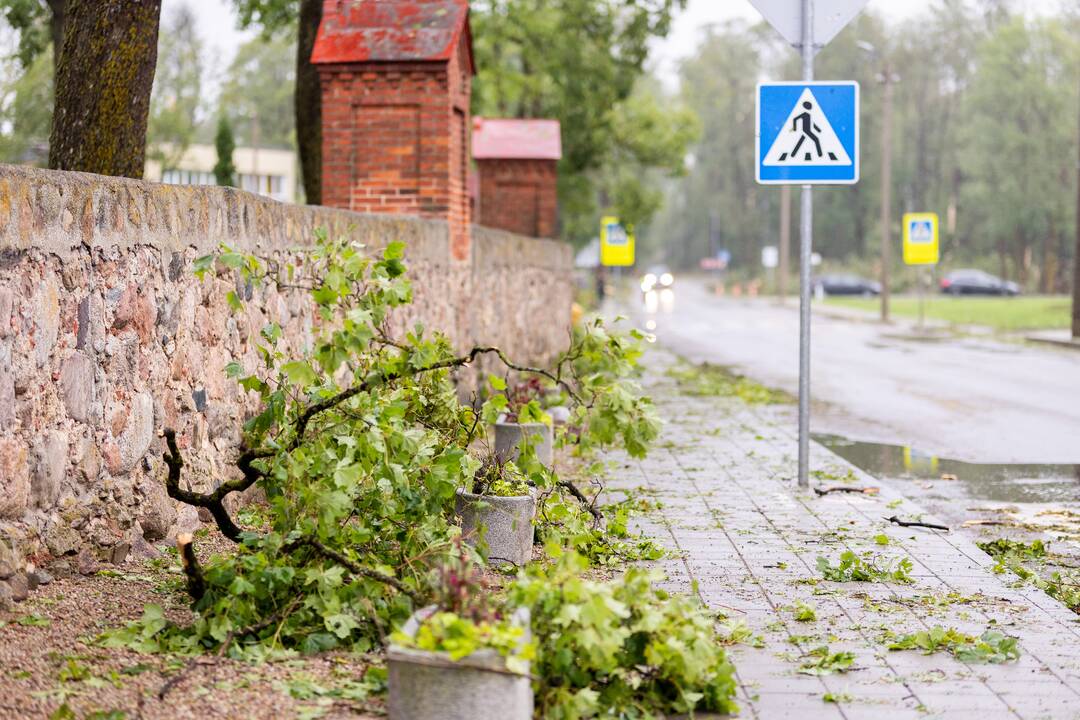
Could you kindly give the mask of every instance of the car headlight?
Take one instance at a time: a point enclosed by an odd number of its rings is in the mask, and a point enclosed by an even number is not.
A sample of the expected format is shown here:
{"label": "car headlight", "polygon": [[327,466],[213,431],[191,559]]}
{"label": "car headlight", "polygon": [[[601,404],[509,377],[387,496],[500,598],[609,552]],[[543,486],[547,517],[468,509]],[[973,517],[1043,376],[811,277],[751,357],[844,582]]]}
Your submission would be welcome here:
{"label": "car headlight", "polygon": [[657,280],[656,276],[650,272],[644,276],[641,282],[641,288],[643,292],[648,292],[654,288],[656,284]]}
{"label": "car headlight", "polygon": [[673,275],[670,273],[665,272],[660,276],[659,281],[662,286],[667,287],[672,285],[674,280]]}

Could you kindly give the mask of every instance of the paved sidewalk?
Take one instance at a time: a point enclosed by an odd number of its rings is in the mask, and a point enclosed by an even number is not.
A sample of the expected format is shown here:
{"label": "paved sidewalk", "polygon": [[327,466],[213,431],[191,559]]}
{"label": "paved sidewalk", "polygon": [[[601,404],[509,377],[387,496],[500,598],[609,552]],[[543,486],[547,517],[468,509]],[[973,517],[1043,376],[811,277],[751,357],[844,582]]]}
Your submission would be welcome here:
{"label": "paved sidewalk", "polygon": [[[704,601],[746,626],[763,641],[760,648],[743,642],[731,649],[739,680],[742,716],[771,720],[783,718],[980,718],[1080,718],[1080,626],[1077,615],[1032,587],[1013,588],[1014,576],[992,574],[990,558],[960,534],[898,527],[882,520],[887,516],[934,521],[917,505],[815,443],[810,456],[817,484],[839,485],[837,478],[881,489],[877,496],[836,493],[821,497],[795,488],[795,411],[789,406],[751,406],[734,399],[684,396],[664,371],[675,359],[657,348],[648,354],[646,384],[667,423],[658,448],[643,462],[628,462],[617,486],[645,490],[662,503],[662,509],[641,519],[641,528],[682,555],[663,563],[673,586],[686,590],[695,581]],[[1020,639],[1021,659],[1004,665],[964,664],[943,651],[927,657],[915,651],[888,651],[882,636],[887,629],[901,635],[935,626],[954,627],[976,637],[991,626]],[[815,563],[820,554],[835,564],[846,549],[912,561],[914,584],[823,581]],[[797,673],[806,652],[827,643],[831,651],[852,651],[857,659],[849,672],[818,677]],[[798,600],[816,608],[817,621],[796,622],[791,609]],[[889,545],[876,544],[875,535],[887,534]],[[827,692],[840,702],[824,702]]]}

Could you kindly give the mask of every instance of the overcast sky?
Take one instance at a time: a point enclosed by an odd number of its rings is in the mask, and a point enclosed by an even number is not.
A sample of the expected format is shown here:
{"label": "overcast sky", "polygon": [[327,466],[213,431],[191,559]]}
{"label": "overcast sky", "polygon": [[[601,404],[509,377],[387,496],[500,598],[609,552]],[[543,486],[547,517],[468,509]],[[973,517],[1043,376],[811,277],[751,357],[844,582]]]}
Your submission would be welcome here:
{"label": "overcast sky", "polygon": [[[701,29],[708,24],[734,18],[758,19],[758,14],[748,0],[689,0],[687,9],[680,14],[669,37],[656,44],[653,63],[661,75],[669,79],[673,76],[678,60],[693,52]],[[236,26],[236,17],[229,0],[163,0],[163,12],[167,14],[173,8],[186,2],[192,7],[199,19],[200,32],[214,61],[209,65],[219,74],[231,60],[237,46],[250,37],[252,33],[241,33]],[[934,0],[870,0],[868,6],[892,19],[901,19],[921,13]],[[1032,11],[1043,12],[1061,7],[1062,3],[1077,0],[1018,0],[1018,5]],[[210,81],[216,87],[216,77]]]}

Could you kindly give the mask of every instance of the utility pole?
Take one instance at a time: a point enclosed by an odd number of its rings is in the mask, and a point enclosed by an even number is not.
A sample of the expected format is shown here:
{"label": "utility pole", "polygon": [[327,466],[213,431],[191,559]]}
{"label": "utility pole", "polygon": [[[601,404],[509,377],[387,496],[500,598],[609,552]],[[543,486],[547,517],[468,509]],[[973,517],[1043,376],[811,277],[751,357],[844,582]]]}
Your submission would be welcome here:
{"label": "utility pole", "polygon": [[890,317],[889,307],[890,293],[889,281],[891,238],[891,182],[892,136],[893,77],[891,62],[886,59],[881,80],[883,87],[882,150],[881,207],[881,227],[882,235],[881,258],[881,322],[888,322]]}
{"label": "utility pole", "polygon": [[779,242],[780,248],[778,290],[779,297],[782,303],[786,298],[787,292],[787,282],[790,269],[790,247],[791,235],[790,231],[791,215],[791,185],[782,185],[781,191],[780,228]]}
{"label": "utility pole", "polygon": [[[812,185],[806,184],[801,187],[800,242],[800,350],[798,466],[798,485],[802,488],[809,488],[810,364],[811,297],[810,278],[812,246],[813,216]],[[803,80],[810,83],[814,78],[814,66],[813,23],[814,5],[813,0],[802,0],[801,48]]]}

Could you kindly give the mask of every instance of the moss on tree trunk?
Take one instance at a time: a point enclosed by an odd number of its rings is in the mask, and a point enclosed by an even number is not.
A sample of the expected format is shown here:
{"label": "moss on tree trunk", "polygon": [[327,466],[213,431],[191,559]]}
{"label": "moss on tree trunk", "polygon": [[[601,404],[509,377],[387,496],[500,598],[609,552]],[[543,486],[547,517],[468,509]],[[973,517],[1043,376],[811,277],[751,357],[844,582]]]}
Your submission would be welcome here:
{"label": "moss on tree trunk", "polygon": [[146,137],[150,98],[156,63],[161,0],[70,0],[64,22],[64,42],[56,77],[55,107],[50,142],[49,167],[55,169],[83,171],[107,175],[142,178],[144,170]]}
{"label": "moss on tree trunk", "polygon": [[322,14],[322,0],[300,0],[295,95],[295,110],[296,130],[302,177],[307,204],[321,204],[321,142],[321,95],[317,70],[310,60]]}

